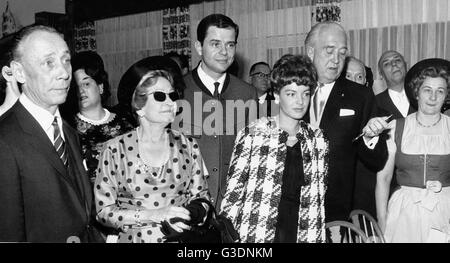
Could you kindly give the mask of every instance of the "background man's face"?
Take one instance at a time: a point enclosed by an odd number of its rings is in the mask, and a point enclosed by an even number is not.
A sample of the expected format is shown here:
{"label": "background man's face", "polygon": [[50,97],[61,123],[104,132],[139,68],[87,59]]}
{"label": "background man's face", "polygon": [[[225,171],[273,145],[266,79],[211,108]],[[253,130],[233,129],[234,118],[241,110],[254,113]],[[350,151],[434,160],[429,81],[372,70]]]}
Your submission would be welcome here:
{"label": "background man's face", "polygon": [[256,66],[255,67],[254,71],[250,74],[251,76],[251,81],[253,86],[258,89],[258,92],[262,94],[266,92],[269,89],[270,85],[269,77],[270,73],[270,69],[267,65],[261,64],[260,64]]}
{"label": "background man's face", "polygon": [[364,65],[354,60],[350,60],[347,65],[346,78],[350,80],[359,84],[364,85],[366,84],[366,74]]}
{"label": "background man's face", "polygon": [[380,65],[381,73],[385,80],[388,87],[396,85],[403,84],[406,74],[406,64],[403,58],[399,53],[394,51],[390,51],[383,54],[380,60]]}
{"label": "background man's face", "polygon": [[322,29],[319,33],[316,40],[313,44],[313,49],[308,51],[308,55],[312,60],[317,70],[319,82],[324,83],[324,84],[334,82],[338,78],[342,71],[344,66],[345,58],[347,54],[347,41],[345,33],[339,28],[335,26],[329,26]]}
{"label": "background man's face", "polygon": [[212,77],[220,77],[230,66],[233,62],[236,50],[236,45],[235,30],[231,28],[219,28],[215,26],[210,26],[207,31],[206,36],[202,44],[198,42],[196,44],[196,49],[199,54],[202,58],[205,68],[202,68],[206,73]]}
{"label": "background man's face", "polygon": [[35,31],[25,38],[19,47],[22,56],[19,62],[22,66],[23,77],[22,81],[24,82],[23,91],[34,103],[46,109],[64,103],[67,96],[72,73],[72,69],[70,61],[70,52],[65,42],[59,34],[43,31]]}

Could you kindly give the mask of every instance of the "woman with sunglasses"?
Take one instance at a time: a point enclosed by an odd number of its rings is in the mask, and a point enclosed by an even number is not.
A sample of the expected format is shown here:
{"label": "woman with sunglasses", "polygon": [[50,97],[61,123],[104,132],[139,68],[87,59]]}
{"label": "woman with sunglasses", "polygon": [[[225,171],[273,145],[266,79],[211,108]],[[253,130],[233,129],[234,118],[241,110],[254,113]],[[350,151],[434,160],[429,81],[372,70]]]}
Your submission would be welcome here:
{"label": "woman with sunglasses", "polygon": [[134,130],[109,141],[100,159],[94,190],[99,221],[106,226],[113,227],[120,231],[118,241],[139,243],[146,242],[158,243],[165,241],[165,236],[161,230],[161,226],[169,224],[173,231],[180,233],[189,229],[193,222],[200,223],[206,215],[206,208],[198,212],[196,218],[185,206],[197,198],[204,198],[209,199],[208,189],[202,156],[195,140],[189,139],[179,132],[168,128],[169,124],[174,120],[177,108],[176,102],[179,93],[174,89],[174,81],[172,75],[166,70],[150,70],[139,80],[132,97],[132,106],[138,117],[139,126]]}
{"label": "woman with sunglasses", "polygon": [[69,108],[78,110],[74,117],[70,113],[69,122],[74,121],[73,125],[76,129],[80,138],[80,142],[82,149],[82,154],[92,185],[95,180],[95,169],[97,168],[99,156],[105,142],[115,137],[131,130],[134,127],[121,115],[108,111],[104,106],[110,94],[109,87],[108,76],[104,68],[103,60],[97,52],[89,51],[77,53],[72,59],[73,77],[75,87],[69,93],[65,109]]}

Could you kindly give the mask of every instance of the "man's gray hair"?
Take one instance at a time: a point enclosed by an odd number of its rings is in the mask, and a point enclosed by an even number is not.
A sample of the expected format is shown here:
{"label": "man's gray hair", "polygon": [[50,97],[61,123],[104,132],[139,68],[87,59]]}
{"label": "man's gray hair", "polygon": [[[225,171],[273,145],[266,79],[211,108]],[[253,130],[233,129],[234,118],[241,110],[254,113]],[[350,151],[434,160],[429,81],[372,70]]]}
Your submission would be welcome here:
{"label": "man's gray hair", "polygon": [[345,29],[339,24],[335,22],[331,21],[324,21],[326,22],[321,22],[314,25],[308,33],[305,39],[305,48],[309,46],[310,47],[314,47],[316,41],[320,32],[323,28],[331,26],[335,26],[341,29],[347,37]]}

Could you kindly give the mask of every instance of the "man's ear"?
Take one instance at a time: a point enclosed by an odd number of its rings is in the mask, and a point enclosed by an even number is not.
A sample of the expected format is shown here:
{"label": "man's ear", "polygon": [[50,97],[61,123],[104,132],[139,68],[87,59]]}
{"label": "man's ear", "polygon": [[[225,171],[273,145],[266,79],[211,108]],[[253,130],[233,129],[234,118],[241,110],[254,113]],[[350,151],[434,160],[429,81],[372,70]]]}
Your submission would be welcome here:
{"label": "man's ear", "polygon": [[202,56],[202,45],[198,40],[196,41],[195,42],[195,48],[199,56]]}
{"label": "man's ear", "polygon": [[1,72],[1,73],[3,77],[6,81],[12,81],[14,79],[13,76],[11,68],[7,66],[3,66]]}
{"label": "man's ear", "polygon": [[21,63],[14,61],[12,61],[10,65],[11,65],[11,69],[13,76],[19,83],[24,84],[25,82],[25,74],[24,69]]}
{"label": "man's ear", "polygon": [[308,46],[306,47],[307,55],[311,60],[312,61],[313,61],[314,55],[314,48],[310,46]]}

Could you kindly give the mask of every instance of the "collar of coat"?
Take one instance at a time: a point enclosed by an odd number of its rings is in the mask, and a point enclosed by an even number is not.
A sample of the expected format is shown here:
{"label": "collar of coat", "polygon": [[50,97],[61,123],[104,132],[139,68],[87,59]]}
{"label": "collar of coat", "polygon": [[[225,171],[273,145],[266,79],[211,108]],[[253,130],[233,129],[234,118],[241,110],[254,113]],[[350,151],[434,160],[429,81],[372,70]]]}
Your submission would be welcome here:
{"label": "collar of coat", "polygon": [[[286,142],[289,134],[278,127],[275,117],[260,118],[239,132],[237,137],[229,172],[226,194],[222,206],[222,210],[226,216],[230,218],[235,226],[240,231],[241,242],[272,242],[274,238],[276,229],[276,221],[278,214],[278,206],[281,196],[281,186],[287,150]],[[301,187],[299,216],[297,234],[297,242],[325,242],[325,223],[324,200],[326,185],[328,144],[321,130],[312,128],[306,123],[300,120],[300,127],[296,135],[301,147],[303,167],[306,185]]]}
{"label": "collar of coat", "polygon": [[[327,143],[325,138],[321,129],[315,129],[301,119],[298,132],[297,130],[296,137],[301,144],[303,163],[303,167],[309,166],[313,154],[317,155],[319,149],[323,149],[327,148]],[[280,128],[276,118],[278,117],[264,117],[257,120],[248,126],[244,132],[252,135],[250,136],[268,136],[272,139],[279,139],[279,145],[286,144],[289,134]],[[309,183],[311,178],[309,173],[308,175],[305,170],[305,179],[306,183]],[[283,146],[284,152],[286,150]],[[312,167],[315,169],[319,167]]]}

